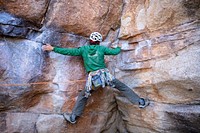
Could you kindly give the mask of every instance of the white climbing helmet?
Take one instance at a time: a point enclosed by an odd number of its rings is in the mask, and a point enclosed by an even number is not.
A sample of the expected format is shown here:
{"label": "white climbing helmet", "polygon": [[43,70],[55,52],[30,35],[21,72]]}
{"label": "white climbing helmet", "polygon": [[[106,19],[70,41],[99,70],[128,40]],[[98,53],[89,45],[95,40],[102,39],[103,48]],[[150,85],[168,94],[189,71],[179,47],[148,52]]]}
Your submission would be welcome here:
{"label": "white climbing helmet", "polygon": [[100,41],[101,43],[102,39],[102,35],[98,32],[94,32],[90,34],[90,40],[95,41]]}

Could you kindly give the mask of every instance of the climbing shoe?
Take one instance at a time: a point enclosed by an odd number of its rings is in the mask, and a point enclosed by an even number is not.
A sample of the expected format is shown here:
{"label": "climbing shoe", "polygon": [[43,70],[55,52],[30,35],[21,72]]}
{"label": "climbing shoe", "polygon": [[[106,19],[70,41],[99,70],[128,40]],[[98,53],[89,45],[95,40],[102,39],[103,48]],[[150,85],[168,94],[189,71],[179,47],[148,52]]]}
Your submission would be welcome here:
{"label": "climbing shoe", "polygon": [[63,113],[63,115],[66,121],[71,122],[69,123],[75,124],[76,122],[76,116],[73,114]]}
{"label": "climbing shoe", "polygon": [[151,102],[147,99],[141,98],[139,100],[139,108],[143,108],[147,107],[150,103]]}

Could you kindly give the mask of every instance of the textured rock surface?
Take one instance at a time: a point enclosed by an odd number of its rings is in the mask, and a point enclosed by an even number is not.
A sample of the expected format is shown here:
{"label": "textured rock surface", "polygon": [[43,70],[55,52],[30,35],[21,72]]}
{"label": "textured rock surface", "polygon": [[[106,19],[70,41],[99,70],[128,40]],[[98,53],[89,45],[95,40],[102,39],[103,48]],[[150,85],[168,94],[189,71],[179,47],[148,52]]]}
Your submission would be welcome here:
{"label": "textured rock surface", "polygon": [[67,0],[69,1],[63,0],[59,1],[53,0],[50,2],[50,6],[49,9],[47,13],[47,17],[46,21],[45,26],[49,28],[58,28],[62,31],[66,31],[72,33],[80,34],[81,35],[86,36],[90,35],[91,32],[96,31],[100,31],[105,37],[111,28],[115,29],[120,26],[119,25],[120,17],[122,9],[123,1],[121,0],[108,1],[88,0],[83,1],[79,0]]}
{"label": "textured rock surface", "polygon": [[14,14],[27,20],[37,25],[38,25],[42,24],[45,13],[47,9],[48,4],[49,4],[48,0],[19,0],[21,1],[15,0],[8,0],[10,1],[4,0],[0,0],[0,8],[5,11],[10,12],[8,13]]}
{"label": "textured rock surface", "polygon": [[155,1],[157,0],[145,1],[146,0],[135,1],[129,0],[131,1],[125,1],[125,7],[124,12],[121,18],[121,24],[120,37],[124,37],[125,38],[139,34],[145,31],[146,32],[150,31],[161,30],[171,28],[177,25],[185,23],[194,19],[198,19],[200,16],[200,12],[199,7],[200,3],[199,0],[190,0],[192,1],[184,0],[177,0],[175,1],[169,0]]}
{"label": "textured rock surface", "polygon": [[[39,0],[35,1],[29,0],[24,1],[8,0],[10,1],[0,0],[0,115],[0,132],[5,133],[17,132],[22,133],[73,133],[77,132],[86,133],[188,133],[196,133],[200,132],[199,124],[200,122],[200,63],[200,0],[164,0],[160,1],[152,0],[139,0],[91,1],[72,1],[57,0],[43,1]],[[100,89],[93,93],[88,102],[83,114],[78,120],[76,125],[72,125],[66,122],[62,116],[62,112],[71,112],[78,95],[85,85],[86,73],[83,66],[83,60],[79,57],[73,57],[61,55],[52,52],[48,53],[41,50],[41,46],[45,43],[49,43],[55,46],[68,47],[79,47],[87,44],[89,38],[85,38],[93,31],[98,31],[102,33],[105,39],[102,45],[109,46],[109,42],[119,41],[123,50],[118,56],[106,56],[106,62],[112,73],[142,97],[148,97],[151,101],[151,105],[145,109],[139,109],[136,105],[132,105],[123,95],[116,90],[110,88]]]}

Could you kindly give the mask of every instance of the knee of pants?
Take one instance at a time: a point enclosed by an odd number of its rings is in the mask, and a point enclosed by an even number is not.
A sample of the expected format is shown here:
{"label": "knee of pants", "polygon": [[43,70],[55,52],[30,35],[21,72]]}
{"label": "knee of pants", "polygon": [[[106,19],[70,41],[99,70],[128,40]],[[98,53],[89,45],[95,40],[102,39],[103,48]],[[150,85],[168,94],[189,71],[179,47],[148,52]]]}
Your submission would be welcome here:
{"label": "knee of pants", "polygon": [[122,91],[129,90],[128,87],[129,89],[129,87],[125,85],[125,84],[120,81],[116,79],[115,79],[111,82],[113,83],[115,87],[113,88],[115,88]]}

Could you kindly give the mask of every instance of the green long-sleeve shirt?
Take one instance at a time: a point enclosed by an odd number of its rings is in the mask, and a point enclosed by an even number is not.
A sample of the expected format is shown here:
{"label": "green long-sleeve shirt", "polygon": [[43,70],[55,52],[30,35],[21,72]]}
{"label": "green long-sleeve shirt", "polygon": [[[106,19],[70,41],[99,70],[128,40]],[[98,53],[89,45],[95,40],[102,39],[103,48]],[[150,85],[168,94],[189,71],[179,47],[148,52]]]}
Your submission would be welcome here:
{"label": "green long-sleeve shirt", "polygon": [[97,45],[86,45],[88,46],[84,46],[77,48],[62,48],[54,47],[53,51],[57,53],[64,54],[62,55],[78,56],[82,56],[82,57],[84,61],[84,66],[87,72],[95,71],[101,69],[106,68],[105,62],[104,59],[104,55],[115,55],[119,54],[121,50],[120,47],[114,48],[114,49],[103,46]]}

